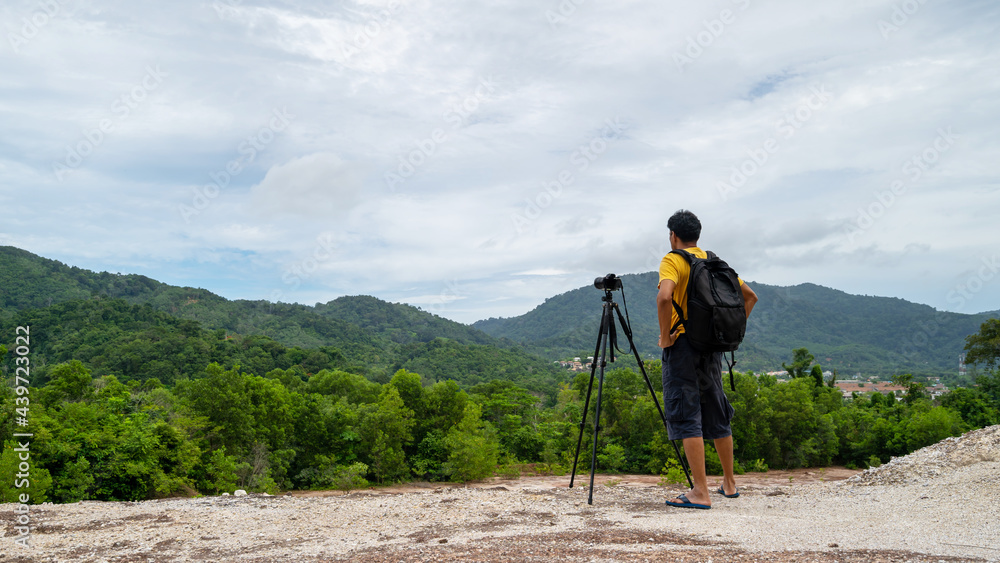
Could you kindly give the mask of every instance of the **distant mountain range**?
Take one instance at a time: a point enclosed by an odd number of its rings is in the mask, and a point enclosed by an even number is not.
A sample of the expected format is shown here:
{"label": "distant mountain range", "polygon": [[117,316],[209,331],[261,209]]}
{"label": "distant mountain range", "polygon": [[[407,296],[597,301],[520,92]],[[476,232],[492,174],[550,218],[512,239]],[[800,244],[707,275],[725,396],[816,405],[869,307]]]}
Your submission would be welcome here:
{"label": "distant mountain range", "polygon": [[[393,304],[368,296],[351,296],[312,306],[261,301],[228,300],[203,289],[167,285],[144,276],[97,273],[67,265],[9,246],[0,248],[0,327],[36,319],[48,332],[38,334],[32,351],[43,355],[37,360],[65,361],[93,352],[78,350],[73,330],[96,330],[92,323],[116,326],[99,328],[102,335],[127,344],[129,335],[145,344],[145,354],[131,362],[133,378],[162,365],[163,357],[155,357],[155,339],[178,332],[175,321],[143,310],[111,305],[94,306],[92,302],[110,300],[133,306],[146,306],[177,319],[197,322],[202,329],[217,330],[222,341],[238,336],[260,335],[291,348],[336,350],[347,368],[364,372],[374,380],[387,379],[401,367],[421,374],[427,381],[453,379],[466,386],[503,378],[540,392],[554,392],[556,382],[567,378],[567,373],[550,362],[525,351],[521,345],[403,304]],[[0,335],[0,343],[12,344],[14,332],[12,328]],[[199,346],[217,347],[221,345],[204,335]],[[130,322],[129,315],[143,318],[141,323]]]}
{"label": "distant mountain range", "polygon": [[[779,370],[783,362],[790,362],[792,349],[806,347],[825,369],[836,369],[841,377],[856,374],[888,376],[901,373],[911,373],[918,376],[953,376],[957,374],[966,336],[976,332],[986,319],[1000,317],[1000,311],[970,315],[937,311],[931,307],[893,298],[854,295],[813,284],[779,287],[747,281],[761,298],[748,322],[748,335],[737,355],[738,369]],[[489,334],[522,343],[530,350],[546,357],[580,356],[593,354],[597,342],[603,293],[590,285],[553,297],[526,314],[511,318],[491,318],[472,325]],[[655,307],[657,273],[650,273],[622,276],[625,292],[615,292],[616,301],[622,309],[627,303],[636,345],[644,358],[660,357],[657,346],[658,330]]]}
{"label": "distant mountain range", "polygon": [[[603,293],[588,285],[550,298],[533,310],[519,317],[482,320],[470,326],[445,319],[408,305],[388,303],[370,296],[348,296],[315,306],[226,299],[203,289],[171,286],[140,275],[97,273],[73,267],[9,246],[0,248],[0,324],[5,326],[27,315],[82,315],[80,307],[52,309],[60,304],[101,299],[146,306],[180,320],[196,321],[203,329],[221,331],[223,340],[235,335],[261,335],[290,348],[337,350],[347,363],[367,371],[371,378],[385,378],[401,367],[420,373],[430,380],[452,378],[467,386],[495,378],[510,379],[539,392],[566,378],[566,373],[553,367],[552,360],[591,355],[597,340]],[[749,321],[747,338],[737,357],[739,370],[775,370],[790,359],[793,348],[807,347],[825,369],[836,369],[843,377],[858,373],[887,376],[897,374],[955,376],[966,336],[976,332],[986,319],[1000,316],[1000,311],[971,315],[944,312],[900,299],[852,295],[810,283],[786,288],[750,282],[761,299]],[[623,276],[625,292],[614,292],[617,303],[629,312],[637,348],[644,358],[659,358],[655,309],[656,273]],[[64,358],[72,357],[71,340],[51,344]],[[161,317],[142,313],[147,326],[166,323]],[[121,322],[121,306],[103,322]],[[14,339],[8,334],[0,342]]]}

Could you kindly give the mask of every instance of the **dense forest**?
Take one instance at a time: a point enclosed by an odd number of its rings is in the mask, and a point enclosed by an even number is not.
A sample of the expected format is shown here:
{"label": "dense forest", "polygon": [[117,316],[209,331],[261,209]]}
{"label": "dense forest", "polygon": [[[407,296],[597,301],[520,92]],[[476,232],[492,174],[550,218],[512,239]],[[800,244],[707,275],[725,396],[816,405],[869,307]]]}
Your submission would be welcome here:
{"label": "dense forest", "polygon": [[[0,472],[13,474],[18,462],[11,434],[16,431],[33,433],[31,499],[71,502],[83,499],[134,500],[168,496],[230,492],[238,488],[269,492],[294,488],[355,488],[410,479],[467,481],[494,475],[517,476],[528,463],[536,471],[565,474],[571,465],[590,376],[586,372],[559,386],[551,401],[504,379],[463,387],[451,379],[430,383],[420,375],[401,368],[383,385],[357,374],[329,366],[309,375],[302,363],[272,369],[260,377],[237,364],[228,369],[212,362],[194,376],[166,385],[154,378],[123,380],[112,374],[97,377],[78,359],[51,366],[44,385],[30,389],[30,415],[27,428],[14,425],[29,404],[9,386],[2,387],[0,422],[5,447],[0,459]],[[769,375],[737,374],[735,392],[726,389],[737,412],[733,425],[738,472],[837,464],[859,467],[872,466],[970,429],[1000,423],[1000,374],[981,375],[979,387],[957,389],[932,402],[910,376],[898,378],[909,388],[901,400],[875,392],[844,399],[840,391],[803,371],[784,384]],[[611,369],[605,376],[598,464],[602,471],[663,474],[664,479],[682,480],[657,409],[639,372],[629,369]],[[983,328],[985,359],[995,361],[1000,322]],[[2,500],[10,503],[17,491],[9,479],[0,483]],[[709,445],[708,470],[716,474],[721,468]],[[287,350],[272,360],[286,364],[299,357]],[[646,371],[658,375],[658,361],[646,364]],[[591,432],[584,432],[584,451],[590,451]]]}
{"label": "dense forest", "polygon": [[[203,290],[171,287],[140,276],[91,273],[8,248],[0,248],[0,366],[6,385],[0,387],[0,473],[14,475],[19,464],[13,433],[32,433],[31,502],[71,502],[84,499],[129,500],[246,490],[271,492],[296,488],[357,488],[412,479],[463,481],[530,471],[563,474],[570,469],[591,374],[562,371],[510,341],[415,309],[366,297],[345,297],[317,307],[229,301]],[[864,468],[973,428],[1000,423],[1000,321],[991,319],[968,331],[961,346],[981,369],[975,387],[956,389],[932,401],[916,376],[901,371],[894,375],[908,390],[899,400],[876,393],[844,398],[815,365],[808,351],[791,343],[778,362],[790,361],[788,382],[750,372],[736,374],[736,391],[727,390],[738,414],[733,422],[738,471],[840,464]],[[605,375],[598,466],[602,471],[654,473],[675,481],[682,479],[657,409],[632,357],[622,354]],[[0,495],[6,503],[24,490],[0,479]],[[651,359],[643,366],[657,386],[660,362]],[[30,362],[29,384],[16,384],[14,374]],[[17,327],[30,327],[30,337],[16,342]],[[720,470],[709,446],[709,471]],[[590,451],[591,432],[584,433],[584,452]]]}

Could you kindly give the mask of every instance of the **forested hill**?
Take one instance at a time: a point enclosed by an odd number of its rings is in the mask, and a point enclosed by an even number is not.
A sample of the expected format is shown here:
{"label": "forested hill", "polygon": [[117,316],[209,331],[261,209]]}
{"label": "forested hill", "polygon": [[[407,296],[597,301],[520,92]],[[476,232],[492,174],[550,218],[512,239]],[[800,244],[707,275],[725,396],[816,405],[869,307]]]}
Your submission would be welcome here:
{"label": "forested hill", "polygon": [[[976,332],[986,319],[1000,316],[996,312],[971,315],[944,312],[896,298],[851,295],[844,292],[812,284],[785,287],[771,286],[750,281],[760,300],[748,323],[748,335],[737,357],[740,369],[775,370],[790,359],[793,348],[807,347],[825,369],[837,369],[839,374],[892,375],[900,373],[919,375],[954,375],[958,369],[958,359],[963,350],[965,336]],[[492,335],[523,343],[537,353],[549,357],[593,354],[596,342],[603,293],[589,285],[551,298],[520,317],[479,321],[474,326]],[[656,357],[658,329],[655,308],[657,274],[649,273],[623,276],[625,296],[637,346],[644,357]],[[614,292],[619,306],[624,305],[621,292]]]}
{"label": "forested hill", "polygon": [[[303,368],[332,365],[368,375],[372,380],[386,380],[400,367],[420,373],[429,381],[453,379],[466,386],[497,379],[510,379],[531,390],[550,392],[566,375],[549,362],[525,352],[520,345],[487,335],[477,329],[436,316],[407,305],[392,304],[367,296],[344,297],[315,306],[226,299],[204,289],[170,286],[144,276],[96,273],[50,260],[16,248],[0,246],[0,324],[5,329],[0,344],[13,339],[9,324],[32,323],[48,333],[35,341],[43,344],[34,350],[52,362],[81,359],[90,367],[128,379],[159,378],[166,381],[193,375],[188,371],[206,360],[256,369],[300,364],[316,350],[330,357],[317,356]],[[109,357],[129,354],[128,362],[109,361]],[[284,358],[289,349],[298,349],[287,356],[296,360],[289,364]],[[172,319],[197,323],[177,325]],[[168,348],[184,358],[162,352]],[[246,348],[240,352],[229,350],[235,346]],[[171,347],[158,345],[164,338]]]}
{"label": "forested hill", "polygon": [[[480,382],[495,376],[506,377],[519,370],[550,381],[558,377],[549,363],[521,349],[548,360],[594,353],[603,294],[589,285],[554,297],[523,316],[506,319],[489,319],[475,323],[472,327],[444,319],[407,305],[387,303],[370,296],[343,297],[315,307],[259,301],[231,301],[203,289],[170,286],[144,276],[97,273],[52,261],[13,247],[0,247],[0,320],[11,322],[18,313],[52,307],[75,300],[112,299],[149,307],[179,319],[197,321],[204,330],[223,330],[223,337],[265,336],[287,348],[337,350],[345,363],[368,371],[370,377],[383,378],[399,367],[422,371],[431,380],[452,378]],[[787,288],[749,282],[761,299],[750,320],[747,339],[738,356],[739,369],[774,370],[790,359],[793,348],[807,347],[825,369],[837,369],[840,374],[892,375],[903,372],[918,375],[954,375],[966,336],[975,332],[986,318],[1000,317],[1000,311],[971,315],[941,312],[896,298],[857,296],[809,283]],[[658,357],[655,310],[656,274],[624,275],[625,292],[637,344],[643,357]],[[619,305],[625,305],[621,292],[615,293]]]}
{"label": "forested hill", "polygon": [[167,285],[144,276],[93,272],[44,258],[17,248],[0,246],[0,314],[9,316],[15,311],[49,306],[71,300],[98,297],[122,299],[132,304],[145,304],[179,318],[198,321],[208,328],[220,328],[241,334],[262,333],[289,346],[313,347],[345,344],[357,339],[358,328],[398,343],[426,342],[442,336],[466,344],[511,346],[511,342],[503,342],[469,326],[432,315],[408,305],[388,303],[369,296],[344,297],[316,307],[295,304],[271,303],[266,301],[228,300],[205,289]]}
{"label": "forested hill", "polygon": [[446,338],[469,344],[495,345],[503,347],[513,347],[513,342],[491,336],[475,328],[430,314],[410,305],[389,303],[373,297],[361,295],[342,297],[324,304],[316,304],[314,311],[324,317],[338,319],[363,327],[380,336],[397,343],[427,342],[440,337]]}

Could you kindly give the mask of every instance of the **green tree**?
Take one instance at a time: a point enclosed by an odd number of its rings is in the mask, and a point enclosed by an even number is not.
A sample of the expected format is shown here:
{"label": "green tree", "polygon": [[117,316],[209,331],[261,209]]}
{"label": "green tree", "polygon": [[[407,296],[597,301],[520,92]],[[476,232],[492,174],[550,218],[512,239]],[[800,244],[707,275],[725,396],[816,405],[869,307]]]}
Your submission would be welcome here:
{"label": "green tree", "polygon": [[413,411],[405,406],[397,388],[391,385],[384,385],[378,403],[361,405],[358,410],[358,420],[356,430],[359,437],[362,462],[366,464],[377,482],[382,483],[398,481],[408,476],[409,470],[405,462],[404,447],[413,440],[412,431],[414,426]]}
{"label": "green tree", "polygon": [[967,352],[965,361],[970,364],[983,364],[989,369],[1000,366],[1000,319],[989,319],[981,325],[978,333],[967,336],[965,348]]}
{"label": "green tree", "polygon": [[462,421],[450,430],[445,439],[445,444],[449,452],[448,460],[443,467],[445,473],[454,481],[471,481],[493,476],[500,453],[500,446],[494,429],[489,423],[481,420],[481,408],[475,403],[471,402],[466,405]]}
{"label": "green tree", "polygon": [[816,383],[820,387],[824,385],[822,367],[818,364],[812,366],[812,368],[810,371],[810,375]]}
{"label": "green tree", "polygon": [[3,451],[0,455],[0,473],[3,477],[0,481],[0,503],[15,503],[20,502],[20,495],[28,493],[31,504],[40,504],[48,499],[47,495],[52,485],[52,479],[48,469],[35,465],[31,466],[29,479],[20,479],[14,476],[21,473],[19,466],[22,461],[19,456],[19,452],[14,451],[18,446],[17,441],[8,441],[3,443]]}
{"label": "green tree", "polygon": [[206,376],[196,380],[181,382],[177,388],[178,395],[182,398],[194,414],[205,418],[209,424],[206,436],[210,450],[223,447],[238,458],[247,456],[255,443],[264,444],[270,452],[277,452],[285,448],[293,430],[291,395],[278,381],[242,373],[237,369],[226,370],[217,364],[211,364],[206,370]]}
{"label": "green tree", "polygon": [[48,405],[57,402],[72,402],[85,400],[93,397],[92,377],[90,372],[78,359],[54,366],[49,373],[49,381],[45,388],[43,399]]}
{"label": "green tree", "polygon": [[226,370],[217,364],[210,364],[204,378],[179,382],[177,391],[188,411],[206,422],[202,434],[204,448],[210,450],[223,448],[237,459],[244,484],[250,482],[259,484],[258,490],[270,490],[274,488],[267,479],[272,479],[277,486],[292,486],[289,471],[296,452],[292,449],[294,425],[294,398],[280,382],[240,372],[238,368]]}
{"label": "green tree", "polygon": [[805,377],[811,375],[810,368],[814,360],[814,356],[805,348],[793,349],[793,356],[791,365],[782,364],[783,369],[785,369],[793,379]]}
{"label": "green tree", "polygon": [[985,396],[989,398],[992,402],[992,407],[1000,412],[1000,370],[995,370],[990,374],[979,375],[976,380],[980,390],[982,390]]}
{"label": "green tree", "polygon": [[980,388],[956,388],[941,396],[941,405],[958,413],[970,428],[981,428],[1000,423],[1000,414],[991,404],[990,397]]}
{"label": "green tree", "polygon": [[621,446],[613,443],[608,443],[597,456],[597,460],[601,468],[610,472],[616,473],[623,469],[626,463],[625,449]]}
{"label": "green tree", "polygon": [[192,470],[192,475],[196,489],[201,493],[208,494],[232,493],[237,489],[236,482],[236,475],[237,463],[234,457],[227,455],[224,446],[217,449],[202,452],[200,463]]}
{"label": "green tree", "polygon": [[345,397],[350,404],[373,403],[377,401],[380,393],[380,386],[360,375],[338,370],[322,370],[309,378],[305,388],[306,392]]}
{"label": "green tree", "polygon": [[964,424],[958,413],[943,407],[933,407],[926,410],[922,410],[914,413],[901,425],[901,429],[907,450],[912,451],[934,444],[948,437],[962,435]]}
{"label": "green tree", "polygon": [[471,389],[471,399],[481,407],[482,418],[492,424],[496,431],[504,452],[523,460],[536,458],[544,445],[537,432],[537,425],[539,421],[539,399],[528,391],[509,381],[494,380],[488,383],[477,385]]}
{"label": "green tree", "polygon": [[771,420],[774,416],[769,398],[777,383],[774,376],[763,375],[758,377],[736,373],[735,381],[737,390],[734,394],[727,388],[727,394],[735,411],[731,424],[734,442],[734,453],[741,462],[747,464],[761,459],[773,461],[779,459],[779,442],[772,432]]}
{"label": "green tree", "polygon": [[414,426],[414,440],[420,442],[428,429],[422,422],[427,420],[428,409],[425,390],[422,384],[421,375],[400,369],[392,377],[388,384],[396,388],[405,407],[413,412],[414,421],[419,421]]}
{"label": "green tree", "polygon": [[425,420],[426,425],[430,428],[446,431],[461,421],[464,415],[465,407],[469,400],[469,396],[453,379],[448,381],[438,382],[426,389],[425,397],[427,410]]}
{"label": "green tree", "polygon": [[811,377],[802,377],[769,389],[767,398],[772,414],[769,421],[771,433],[776,439],[778,448],[777,456],[767,460],[769,467],[791,467],[827,466],[837,451],[837,439],[831,415],[819,412],[813,399],[814,381]]}
{"label": "green tree", "polygon": [[903,374],[892,377],[892,381],[895,385],[902,386],[906,388],[903,399],[907,405],[912,405],[915,401],[928,398],[924,392],[925,384],[914,381],[912,374]]}

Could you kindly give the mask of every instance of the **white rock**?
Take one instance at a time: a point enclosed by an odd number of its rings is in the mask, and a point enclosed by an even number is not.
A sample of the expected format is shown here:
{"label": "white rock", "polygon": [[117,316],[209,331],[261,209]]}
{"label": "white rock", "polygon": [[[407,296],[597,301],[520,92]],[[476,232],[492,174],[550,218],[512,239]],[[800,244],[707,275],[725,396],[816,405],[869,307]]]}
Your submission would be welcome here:
{"label": "white rock", "polygon": [[245,496],[247,495],[247,491],[241,489],[234,491],[234,496],[240,497],[241,496]]}

